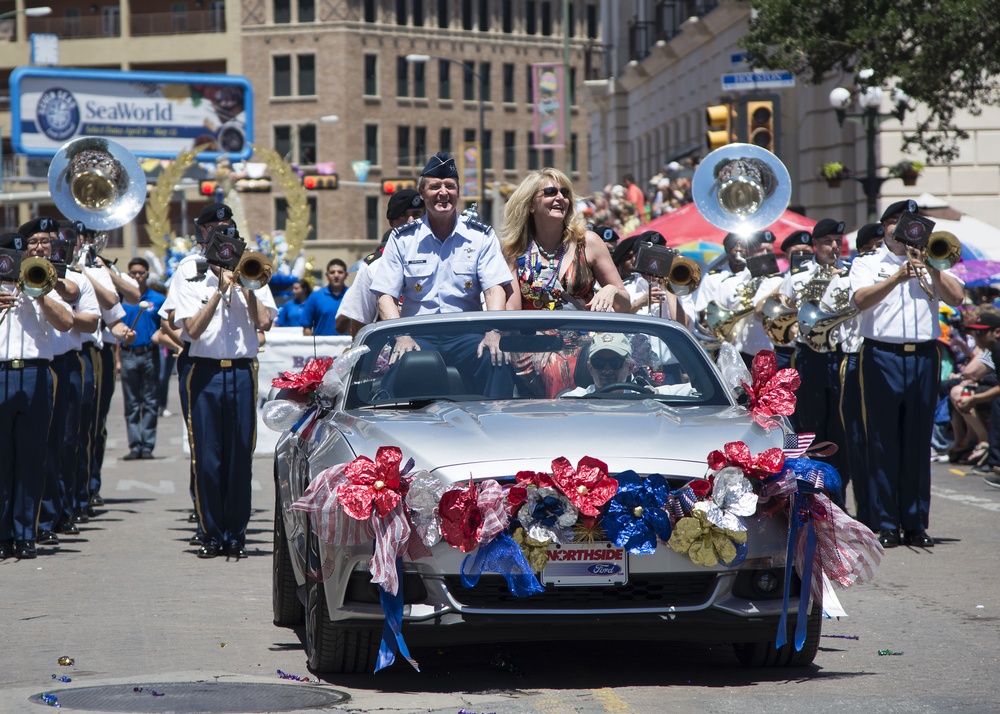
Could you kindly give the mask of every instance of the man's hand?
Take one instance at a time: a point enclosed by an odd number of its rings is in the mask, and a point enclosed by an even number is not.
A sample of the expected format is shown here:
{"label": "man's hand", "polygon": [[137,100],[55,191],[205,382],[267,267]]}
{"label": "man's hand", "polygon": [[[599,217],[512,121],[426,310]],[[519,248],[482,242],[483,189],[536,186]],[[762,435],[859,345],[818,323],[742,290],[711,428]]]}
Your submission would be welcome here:
{"label": "man's hand", "polygon": [[136,333],[132,330],[123,322],[119,321],[109,328],[113,336],[120,342],[125,345],[129,345],[133,343],[136,337]]}
{"label": "man's hand", "polygon": [[499,366],[509,362],[509,355],[502,351],[499,346],[501,335],[498,330],[492,330],[486,333],[477,350],[477,357],[481,358],[485,350],[489,350],[491,357],[491,361],[494,366]]}
{"label": "man's hand", "polygon": [[419,346],[412,338],[407,335],[401,335],[396,338],[394,346],[390,356],[389,363],[392,364],[396,362],[407,352],[420,350]]}
{"label": "man's hand", "polygon": [[17,302],[18,296],[4,289],[0,289],[0,310],[4,310],[9,309],[15,306]]}
{"label": "man's hand", "polygon": [[219,279],[219,290],[223,293],[227,291],[230,286],[234,284],[234,275],[233,271],[225,270],[220,270]]}
{"label": "man's hand", "polygon": [[959,411],[965,413],[970,413],[975,405],[974,399],[974,395],[961,395],[955,400],[955,404]]}

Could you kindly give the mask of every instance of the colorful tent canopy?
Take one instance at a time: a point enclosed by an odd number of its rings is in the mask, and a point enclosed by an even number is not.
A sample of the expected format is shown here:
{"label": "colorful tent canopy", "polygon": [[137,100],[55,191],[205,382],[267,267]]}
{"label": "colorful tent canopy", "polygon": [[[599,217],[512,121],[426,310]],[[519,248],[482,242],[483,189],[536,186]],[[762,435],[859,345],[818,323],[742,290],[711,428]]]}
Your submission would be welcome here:
{"label": "colorful tent canopy", "polygon": [[[694,204],[687,204],[673,213],[665,214],[641,226],[632,235],[647,231],[657,231],[663,235],[669,247],[676,247],[692,241],[700,241],[721,244],[727,232],[715,227],[703,218]],[[786,210],[776,222],[767,228],[775,234],[777,244],[794,231],[801,230],[811,231],[816,224],[814,220]]]}

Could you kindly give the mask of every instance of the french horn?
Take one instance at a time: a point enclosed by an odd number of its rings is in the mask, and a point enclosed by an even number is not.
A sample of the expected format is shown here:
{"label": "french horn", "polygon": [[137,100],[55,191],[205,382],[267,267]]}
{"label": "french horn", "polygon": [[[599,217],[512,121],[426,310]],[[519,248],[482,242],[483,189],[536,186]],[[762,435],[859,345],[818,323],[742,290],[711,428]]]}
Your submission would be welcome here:
{"label": "french horn", "polygon": [[839,312],[826,312],[814,301],[806,301],[799,309],[797,315],[799,334],[808,346],[815,351],[824,353],[833,351],[836,347],[836,335],[834,331],[840,324],[852,318],[858,314],[858,309],[847,307]]}
{"label": "french horn", "polygon": [[90,230],[105,231],[120,227],[132,221],[138,214],[145,201],[147,189],[145,174],[134,154],[123,146],[108,139],[96,137],[82,137],[66,143],[57,152],[51,162],[47,177],[52,199],[59,211],[70,220],[81,221]]}
{"label": "french horn", "polygon": [[765,299],[761,311],[761,318],[764,330],[771,342],[775,344],[786,345],[791,344],[795,339],[798,333],[797,323],[799,312],[794,302],[788,296],[778,293]]}

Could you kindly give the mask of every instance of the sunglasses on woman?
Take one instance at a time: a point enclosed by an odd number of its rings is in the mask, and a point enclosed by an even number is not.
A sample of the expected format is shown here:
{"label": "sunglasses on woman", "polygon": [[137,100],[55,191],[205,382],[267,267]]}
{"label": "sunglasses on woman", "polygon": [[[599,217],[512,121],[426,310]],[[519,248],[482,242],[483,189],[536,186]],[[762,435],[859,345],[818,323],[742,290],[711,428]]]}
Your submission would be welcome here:
{"label": "sunglasses on woman", "polygon": [[624,363],[624,357],[608,357],[604,358],[600,357],[594,357],[590,359],[590,363],[595,369],[602,370],[608,368],[615,370],[621,369]]}
{"label": "sunglasses on woman", "polygon": [[566,187],[561,187],[547,186],[541,190],[542,195],[547,198],[555,197],[557,193],[568,199],[571,195],[571,190]]}

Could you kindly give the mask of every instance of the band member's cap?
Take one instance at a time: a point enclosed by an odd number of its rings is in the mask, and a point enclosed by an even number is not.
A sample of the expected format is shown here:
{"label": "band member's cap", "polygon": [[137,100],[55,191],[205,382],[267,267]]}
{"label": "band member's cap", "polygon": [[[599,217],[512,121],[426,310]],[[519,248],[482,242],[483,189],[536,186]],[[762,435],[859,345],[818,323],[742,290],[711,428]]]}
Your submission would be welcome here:
{"label": "band member's cap", "polygon": [[881,217],[880,222],[884,223],[889,219],[897,215],[907,211],[911,213],[918,214],[919,210],[916,201],[910,199],[896,202],[887,207]]}
{"label": "band member's cap", "polygon": [[23,250],[25,240],[19,233],[8,232],[0,234],[0,248],[19,251]]}
{"label": "band member's cap", "polygon": [[49,217],[41,216],[31,221],[20,226],[17,232],[21,236],[26,239],[38,233],[53,233],[58,231],[58,222],[54,219]]}
{"label": "band member's cap", "polygon": [[781,253],[786,253],[792,248],[796,246],[803,245],[811,246],[813,236],[809,231],[801,230],[792,233],[784,239],[780,246]]}
{"label": "band member's cap", "polygon": [[856,250],[860,253],[865,245],[878,238],[884,238],[885,232],[883,225],[880,223],[872,223],[862,226],[858,231],[856,241]]}
{"label": "band member's cap", "polygon": [[845,223],[828,218],[823,218],[813,227],[812,236],[813,240],[829,235],[844,235]]}
{"label": "band member's cap", "polygon": [[232,219],[233,213],[230,207],[222,203],[215,202],[205,206],[195,220],[195,223],[201,226],[211,222],[228,221]]}
{"label": "band member's cap", "polygon": [[417,191],[413,189],[403,189],[390,196],[387,208],[386,216],[389,221],[393,221],[403,216],[406,211],[413,209],[422,209],[424,204]]}

